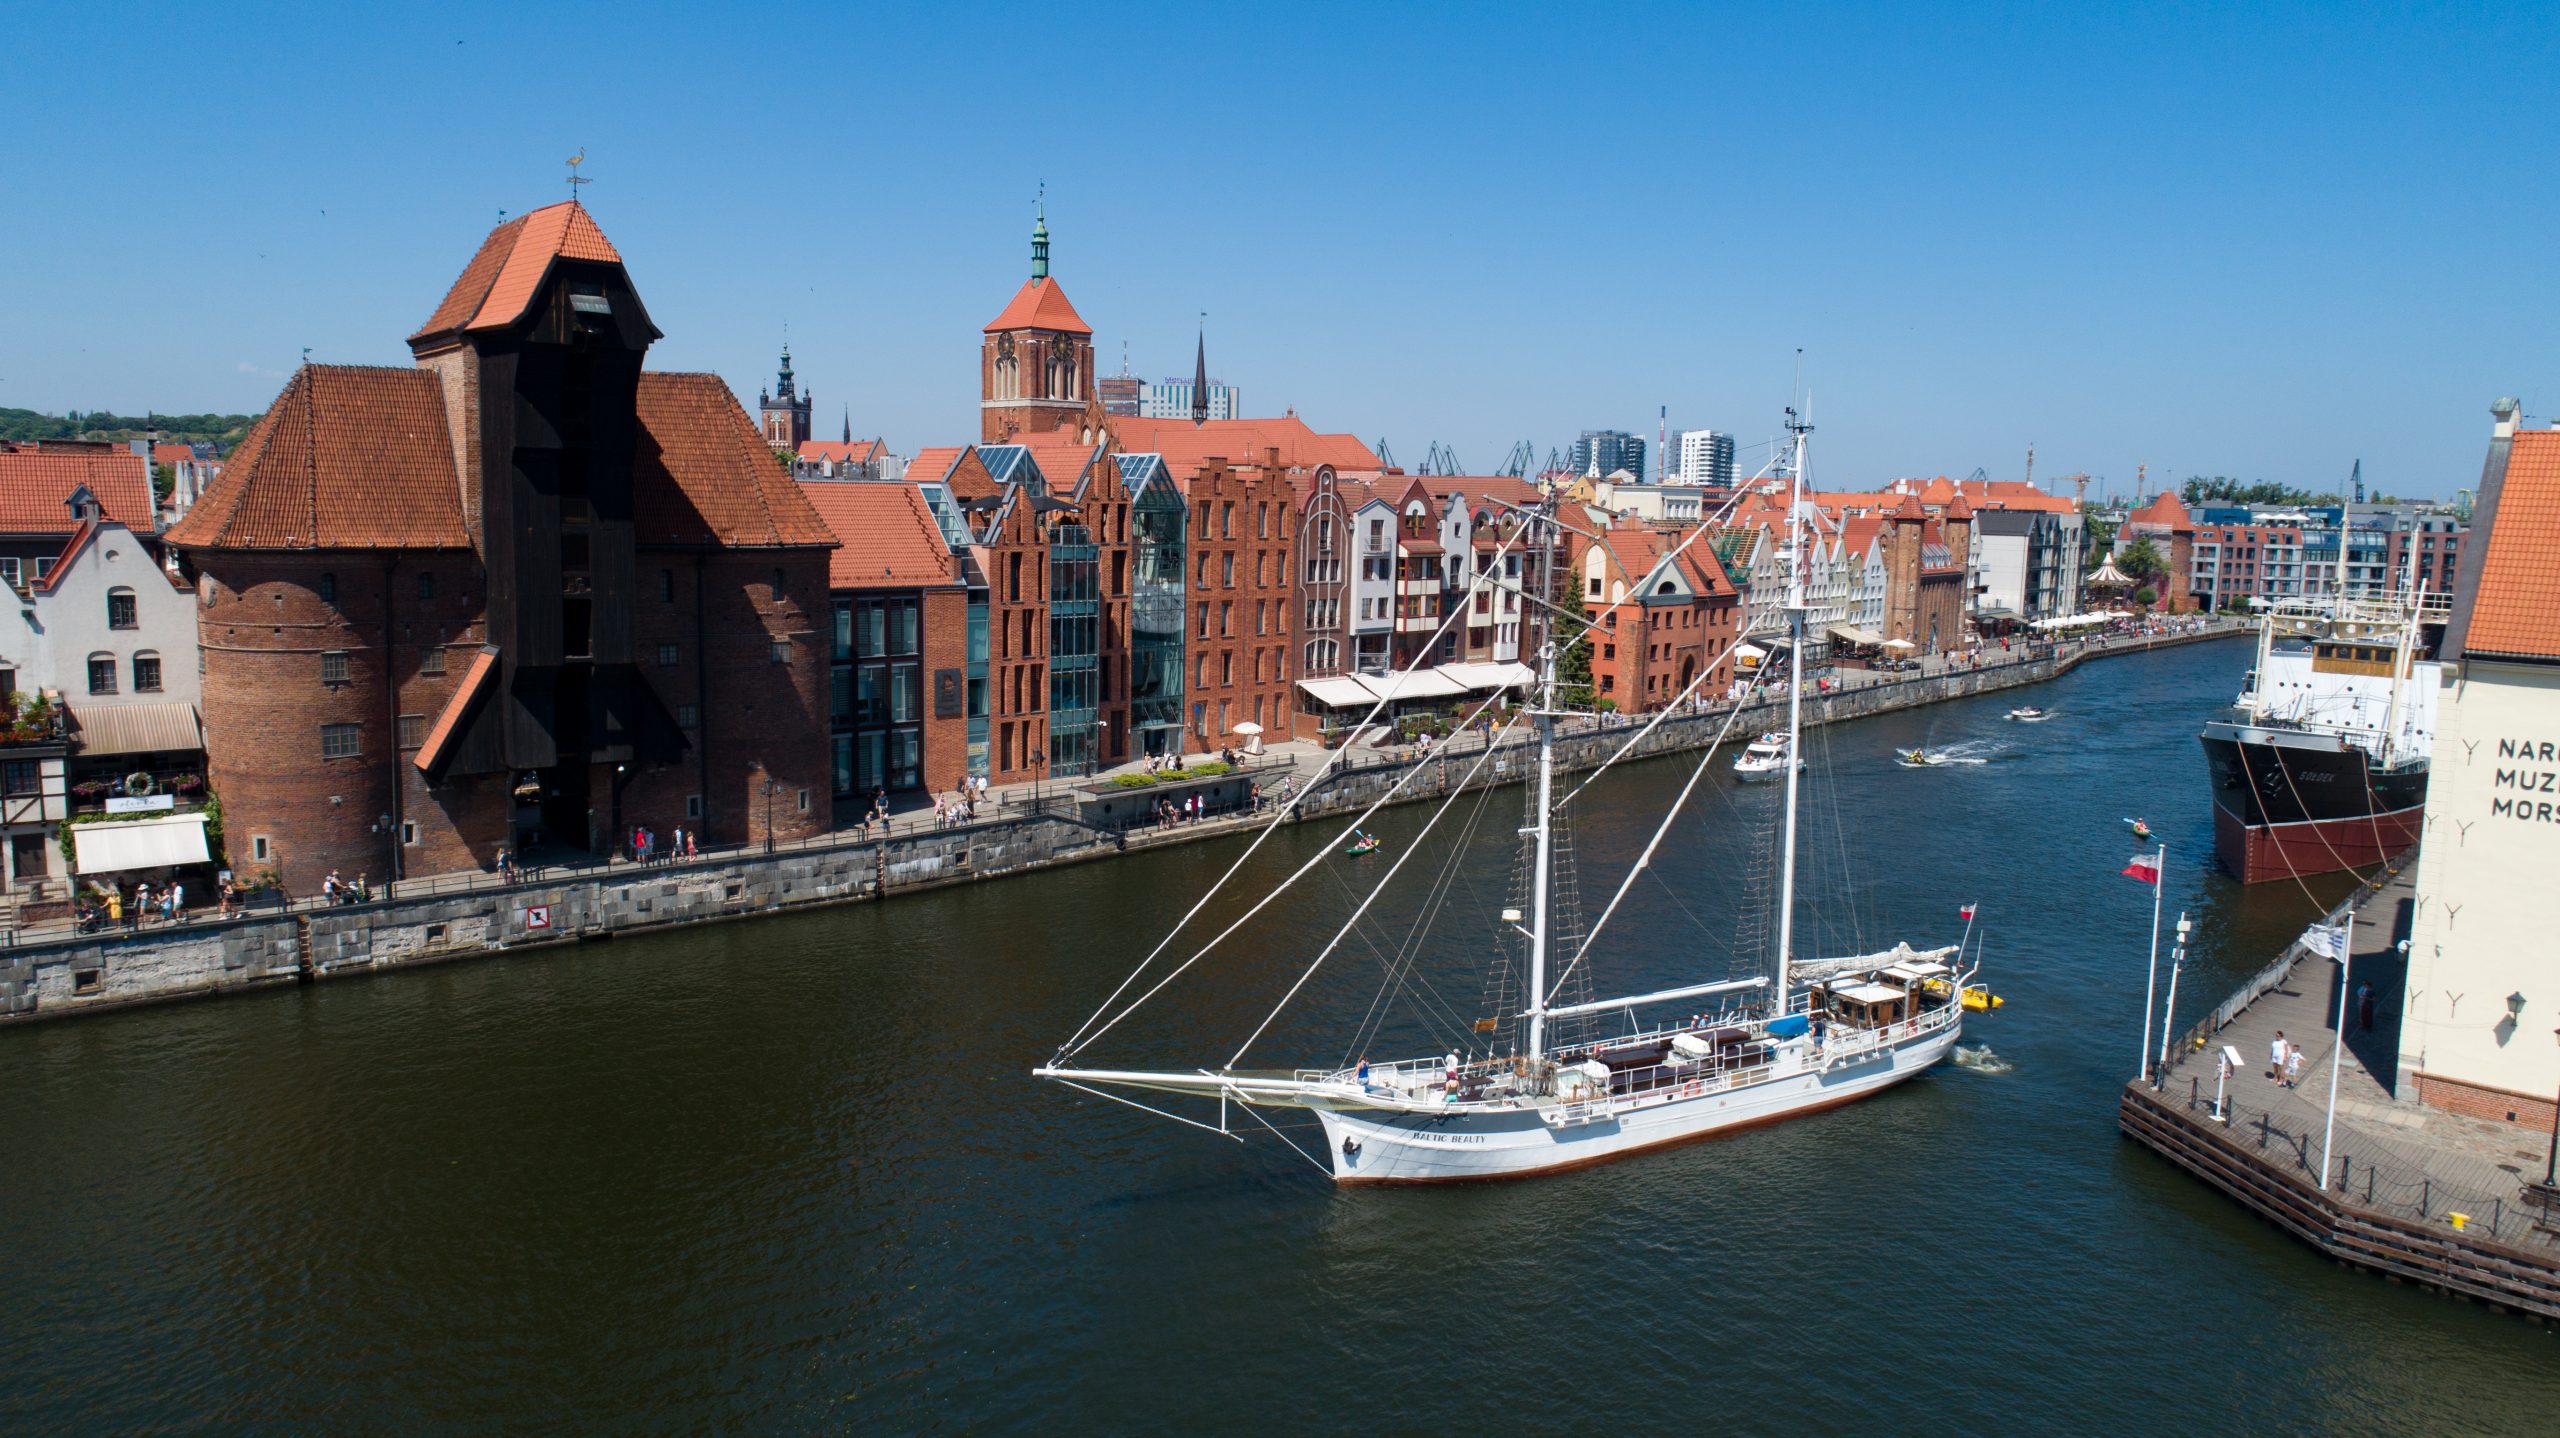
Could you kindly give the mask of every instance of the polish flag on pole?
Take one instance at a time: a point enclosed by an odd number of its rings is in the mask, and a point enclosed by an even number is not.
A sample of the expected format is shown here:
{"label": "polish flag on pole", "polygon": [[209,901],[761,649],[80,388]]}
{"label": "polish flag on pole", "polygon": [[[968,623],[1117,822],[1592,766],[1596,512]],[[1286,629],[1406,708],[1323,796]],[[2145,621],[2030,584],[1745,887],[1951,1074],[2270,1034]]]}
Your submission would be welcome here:
{"label": "polish flag on pole", "polygon": [[1966,904],[1960,908],[1959,917],[1970,922],[1975,916],[1977,904]]}
{"label": "polish flag on pole", "polygon": [[2157,854],[2140,854],[2134,856],[2122,871],[2123,875],[2156,886],[2160,883],[2160,862]]}

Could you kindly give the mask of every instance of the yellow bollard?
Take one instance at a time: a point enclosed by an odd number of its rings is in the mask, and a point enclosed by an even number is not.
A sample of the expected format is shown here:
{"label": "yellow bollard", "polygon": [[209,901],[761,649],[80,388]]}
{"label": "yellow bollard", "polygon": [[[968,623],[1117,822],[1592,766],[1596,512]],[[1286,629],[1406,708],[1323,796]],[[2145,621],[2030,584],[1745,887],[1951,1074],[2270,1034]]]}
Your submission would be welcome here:
{"label": "yellow bollard", "polygon": [[2447,1218],[2453,1228],[2457,1230],[2462,1230],[2466,1228],[2470,1216],[2460,1212],[2448,1211]]}

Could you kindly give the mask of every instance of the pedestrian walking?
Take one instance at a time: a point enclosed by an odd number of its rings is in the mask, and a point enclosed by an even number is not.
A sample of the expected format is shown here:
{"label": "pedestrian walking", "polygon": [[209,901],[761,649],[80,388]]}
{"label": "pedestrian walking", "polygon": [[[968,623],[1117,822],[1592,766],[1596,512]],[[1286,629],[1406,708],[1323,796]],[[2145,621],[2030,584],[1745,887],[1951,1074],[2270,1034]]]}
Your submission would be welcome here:
{"label": "pedestrian walking", "polygon": [[2289,1045],[2286,1063],[2286,1081],[2285,1085],[2288,1089],[2297,1088],[2305,1065],[2305,1052],[2297,1045]]}
{"label": "pedestrian walking", "polygon": [[2372,1029],[2375,1010],[2375,1000],[2370,984],[2359,982],[2356,995],[2359,1025],[2359,1031],[2368,1032]]}
{"label": "pedestrian walking", "polygon": [[2268,1076],[2281,1086],[2283,1082],[2286,1062],[2290,1046],[2283,1032],[2278,1030],[2270,1043],[2271,1064]]}

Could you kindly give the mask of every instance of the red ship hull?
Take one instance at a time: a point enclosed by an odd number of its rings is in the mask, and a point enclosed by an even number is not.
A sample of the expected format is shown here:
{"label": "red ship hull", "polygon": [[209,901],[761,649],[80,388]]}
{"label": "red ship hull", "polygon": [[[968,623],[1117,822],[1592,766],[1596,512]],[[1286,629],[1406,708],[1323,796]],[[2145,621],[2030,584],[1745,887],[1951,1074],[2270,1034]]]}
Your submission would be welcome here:
{"label": "red ship hull", "polygon": [[2424,804],[2377,814],[2253,826],[2218,802],[2215,806],[2215,850],[2222,867],[2246,884],[2375,866],[2408,849],[2420,836],[2424,815]]}

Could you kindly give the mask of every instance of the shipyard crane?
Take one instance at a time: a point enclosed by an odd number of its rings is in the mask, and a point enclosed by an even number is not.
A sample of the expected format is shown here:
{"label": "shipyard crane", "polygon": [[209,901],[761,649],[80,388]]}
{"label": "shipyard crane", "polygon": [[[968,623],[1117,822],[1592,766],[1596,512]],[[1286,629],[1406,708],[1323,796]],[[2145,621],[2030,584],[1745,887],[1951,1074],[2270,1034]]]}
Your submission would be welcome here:
{"label": "shipyard crane", "polygon": [[1395,470],[1397,466],[1386,439],[1382,436],[1373,447],[1382,469]]}
{"label": "shipyard crane", "polygon": [[1521,440],[1512,447],[1504,463],[1496,472],[1501,476],[1528,479],[1536,463],[1533,441]]}

